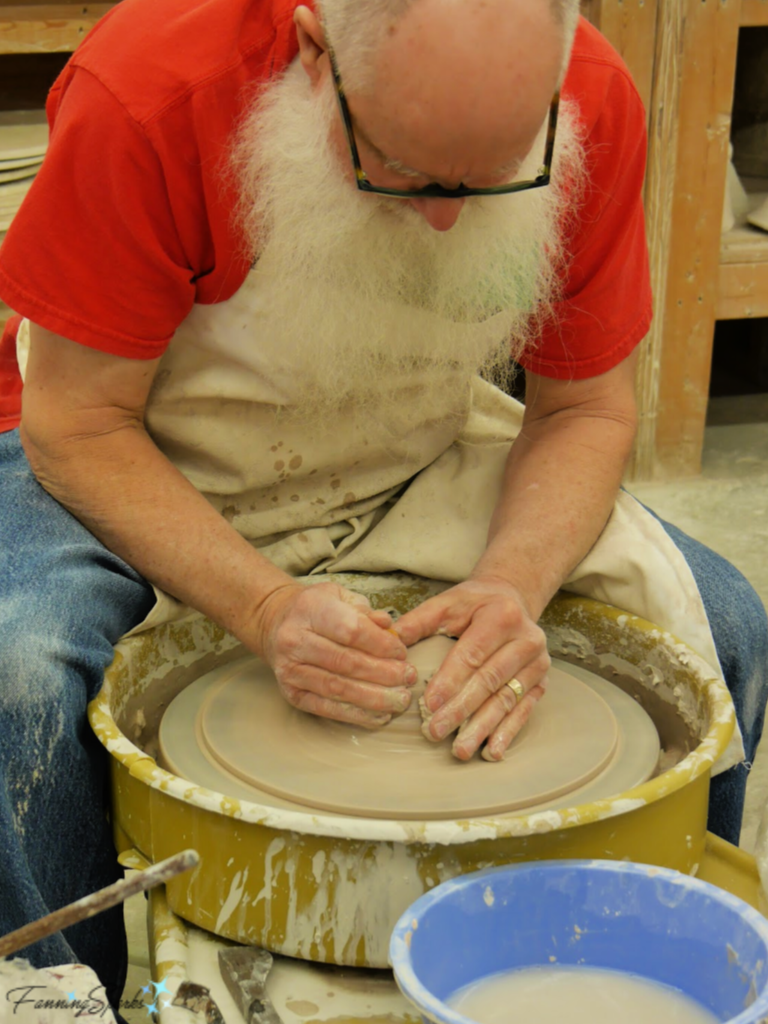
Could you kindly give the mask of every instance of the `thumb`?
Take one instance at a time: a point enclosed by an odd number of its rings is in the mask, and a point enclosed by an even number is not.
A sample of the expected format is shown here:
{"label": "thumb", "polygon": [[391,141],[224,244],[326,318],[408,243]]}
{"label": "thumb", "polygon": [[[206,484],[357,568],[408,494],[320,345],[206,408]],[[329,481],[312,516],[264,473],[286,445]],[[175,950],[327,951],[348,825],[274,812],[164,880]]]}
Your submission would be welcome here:
{"label": "thumb", "polygon": [[450,635],[444,621],[444,615],[446,608],[445,602],[438,598],[432,598],[413,610],[400,617],[394,626],[394,630],[406,646],[410,646],[418,641],[434,635]]}
{"label": "thumb", "polygon": [[363,595],[339,586],[338,591],[339,599],[346,604],[353,606],[364,612],[368,612],[371,608],[370,601]]}
{"label": "thumb", "polygon": [[370,620],[377,625],[385,629],[391,629],[392,625],[392,619],[388,612],[380,610],[374,610],[371,606],[369,599],[358,593],[340,588],[340,597],[343,602],[355,608],[361,612],[367,615]]}

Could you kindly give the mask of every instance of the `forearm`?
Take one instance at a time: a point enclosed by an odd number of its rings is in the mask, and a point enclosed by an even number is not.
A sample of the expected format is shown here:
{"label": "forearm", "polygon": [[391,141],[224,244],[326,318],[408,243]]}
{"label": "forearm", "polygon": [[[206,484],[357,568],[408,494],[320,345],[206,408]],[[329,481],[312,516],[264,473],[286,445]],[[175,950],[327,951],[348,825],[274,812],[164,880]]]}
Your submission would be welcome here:
{"label": "forearm", "polygon": [[222,625],[268,662],[287,701],[301,710],[364,727],[379,727],[408,705],[413,673],[407,664],[405,646],[392,630],[387,612],[373,612],[365,599],[329,582],[305,588],[253,549],[162,454],[144,429],[144,413],[160,359],[145,361],[125,358],[78,344],[32,324],[30,351],[22,399],[22,443],[40,484],[108,547],[153,583]]}
{"label": "forearm", "polygon": [[53,441],[40,429],[22,427],[22,440],[31,465],[41,485],[108,547],[154,584],[210,617],[254,648],[253,623],[265,598],[276,590],[291,583],[292,579],[255,551],[162,454],[139,423],[128,420],[105,433]]}
{"label": "forearm", "polygon": [[473,575],[496,576],[509,581],[522,594],[532,618],[536,621],[557,589],[594,544],[609,518],[633,444],[635,429],[633,416],[615,416],[568,411],[526,424],[512,448],[506,468],[502,491],[491,523],[488,546]]}

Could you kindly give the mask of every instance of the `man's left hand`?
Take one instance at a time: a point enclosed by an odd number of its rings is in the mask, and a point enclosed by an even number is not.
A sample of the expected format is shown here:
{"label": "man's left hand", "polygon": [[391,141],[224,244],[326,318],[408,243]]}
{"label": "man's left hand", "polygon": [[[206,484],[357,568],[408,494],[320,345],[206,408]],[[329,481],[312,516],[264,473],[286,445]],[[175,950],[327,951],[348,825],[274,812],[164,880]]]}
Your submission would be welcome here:
{"label": "man's left hand", "polygon": [[[458,641],[430,682],[425,694],[426,707],[433,714],[427,731],[436,742],[459,728],[452,750],[459,760],[469,760],[487,739],[484,757],[498,761],[527,720],[546,687],[546,675],[550,665],[545,635],[532,619],[520,592],[506,580],[490,576],[477,576],[455,586],[401,617],[394,628],[407,646],[434,634],[457,637]],[[506,683],[516,680],[523,686],[524,696],[520,699]]]}

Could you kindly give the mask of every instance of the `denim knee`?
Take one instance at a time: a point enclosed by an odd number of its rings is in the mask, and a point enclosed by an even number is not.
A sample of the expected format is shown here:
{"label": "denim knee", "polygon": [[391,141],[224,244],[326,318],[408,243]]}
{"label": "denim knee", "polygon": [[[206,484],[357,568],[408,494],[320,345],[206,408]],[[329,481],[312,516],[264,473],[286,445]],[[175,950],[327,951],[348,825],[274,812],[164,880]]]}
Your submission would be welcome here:
{"label": "denim knee", "polygon": [[743,676],[743,684],[740,689],[741,717],[755,729],[762,730],[766,704],[768,700],[768,619],[762,602],[749,583],[738,573],[739,579],[732,581],[732,600],[727,606],[725,636],[721,637],[723,670],[727,677]]}
{"label": "denim knee", "polygon": [[762,602],[747,579],[728,561],[679,529],[655,516],[683,555],[695,579],[707,616],[724,677],[732,696],[743,736],[747,760],[752,761],[762,732],[768,692],[768,621]]}
{"label": "denim knee", "polygon": [[[23,832],[25,815],[31,792],[40,785],[48,785],[62,770],[66,773],[66,762],[76,756],[86,715],[87,697],[84,683],[66,667],[66,647],[54,633],[22,629],[19,623],[15,629],[7,619],[0,627],[0,745],[3,749],[0,758],[5,783],[18,829]],[[7,642],[9,629],[14,633],[12,642]]]}
{"label": "denim knee", "polygon": [[710,580],[710,585],[704,602],[724,676],[732,696],[743,735],[747,760],[752,761],[762,733],[768,696],[768,618],[761,600],[744,576],[728,562],[718,558],[717,572]]}

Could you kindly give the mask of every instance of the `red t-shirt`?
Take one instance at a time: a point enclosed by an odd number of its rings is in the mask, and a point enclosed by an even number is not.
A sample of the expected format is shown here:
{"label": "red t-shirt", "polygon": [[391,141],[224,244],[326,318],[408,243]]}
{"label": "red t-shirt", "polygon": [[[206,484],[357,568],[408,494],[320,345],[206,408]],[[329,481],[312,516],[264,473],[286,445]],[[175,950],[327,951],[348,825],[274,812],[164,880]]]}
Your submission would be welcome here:
{"label": "red t-shirt", "polygon": [[[298,53],[293,14],[297,0],[125,0],[102,20],[76,52],[51,90],[46,108],[52,133],[46,159],[0,250],[0,296],[16,312],[54,332],[82,344],[125,357],[149,360],[160,356],[195,303],[210,304],[228,299],[239,289],[249,269],[231,216],[236,193],[225,172],[233,127],[253,99],[254,87],[285,67]],[[641,195],[645,161],[645,114],[627,69],[603,37],[582,20],[563,92],[579,102],[587,142],[589,183],[570,242],[572,258],[558,316],[523,363],[534,372],[555,378],[583,378],[603,373],[621,361],[647,332],[652,313]],[[18,318],[12,318],[0,343],[0,431],[18,424],[21,388],[14,348]]]}

